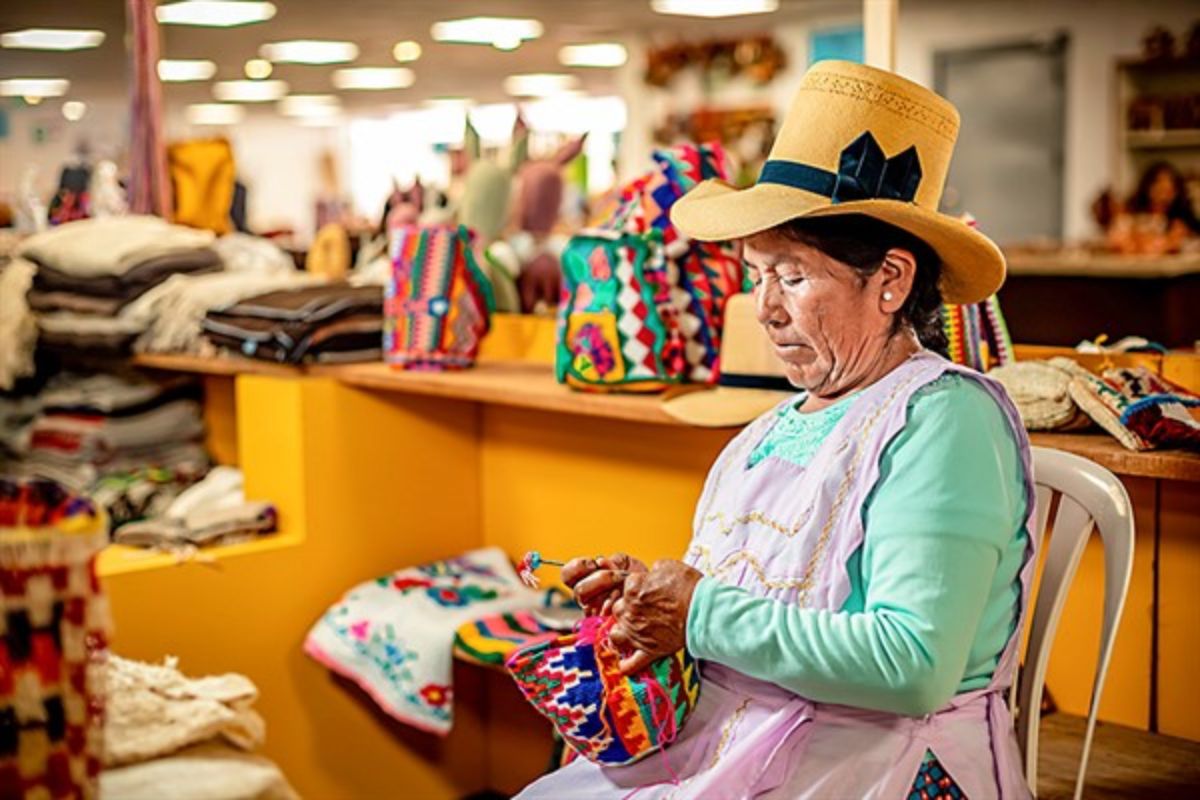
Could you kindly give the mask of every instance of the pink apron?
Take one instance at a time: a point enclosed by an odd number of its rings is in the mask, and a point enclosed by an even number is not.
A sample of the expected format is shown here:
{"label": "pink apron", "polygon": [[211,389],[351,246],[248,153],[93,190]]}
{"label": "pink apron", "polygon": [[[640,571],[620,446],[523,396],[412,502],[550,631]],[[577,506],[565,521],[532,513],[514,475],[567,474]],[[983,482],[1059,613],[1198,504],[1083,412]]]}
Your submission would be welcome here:
{"label": "pink apron", "polygon": [[[815,703],[785,689],[711,662],[703,662],[701,700],[676,741],[661,753],[625,767],[602,767],[580,759],[530,785],[519,797],[590,798],[842,798],[905,799],[927,750],[931,750],[971,800],[1029,798],[1005,696],[1015,671],[1020,636],[1014,632],[1004,650],[989,687],[956,696],[944,709],[921,718]],[[1034,494],[1028,442],[1016,410],[996,382],[922,351],[862,393],[804,468],[772,456],[750,469],[747,459],[778,416],[772,411],[747,427],[723,452],[709,474],[694,522],[694,535],[684,560],[706,574],[752,593],[806,608],[840,611],[851,591],[845,564],[863,540],[862,507],[879,477],[879,462],[885,448],[907,421],[907,405],[914,392],[950,370],[979,381],[1001,406],[1020,447],[1026,483],[1028,549],[1021,573],[1023,621],[1034,564]]]}

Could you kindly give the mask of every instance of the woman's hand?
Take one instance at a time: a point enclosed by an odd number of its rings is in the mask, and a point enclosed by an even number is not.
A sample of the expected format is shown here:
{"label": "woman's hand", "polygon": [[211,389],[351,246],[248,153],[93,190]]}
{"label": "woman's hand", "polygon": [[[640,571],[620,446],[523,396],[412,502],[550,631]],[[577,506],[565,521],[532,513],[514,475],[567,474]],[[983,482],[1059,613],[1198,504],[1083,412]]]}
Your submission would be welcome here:
{"label": "woman's hand", "polygon": [[662,657],[676,652],[686,645],[686,625],[694,589],[704,574],[678,560],[663,560],[655,563],[649,572],[632,574],[625,579],[622,595],[613,605],[613,613],[617,621],[610,633],[613,643],[633,653],[620,661],[621,672],[628,675],[637,672]]}
{"label": "woman's hand", "polygon": [[628,575],[648,572],[644,563],[623,553],[617,553],[610,556],[593,558],[575,558],[562,567],[561,575],[563,582],[572,589],[576,600],[589,616],[609,613],[613,604],[621,595],[623,585]]}

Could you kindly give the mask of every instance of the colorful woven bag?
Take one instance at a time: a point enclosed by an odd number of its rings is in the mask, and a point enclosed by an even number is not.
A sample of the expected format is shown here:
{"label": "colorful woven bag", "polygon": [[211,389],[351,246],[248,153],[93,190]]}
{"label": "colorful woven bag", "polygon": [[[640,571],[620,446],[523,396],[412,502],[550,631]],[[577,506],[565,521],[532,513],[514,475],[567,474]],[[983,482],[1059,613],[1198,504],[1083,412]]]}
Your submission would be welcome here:
{"label": "colorful woven bag", "polygon": [[584,390],[657,391],[683,381],[716,382],[721,330],[727,298],[743,290],[743,267],[730,245],[689,241],[669,221],[670,206],[703,179],[727,176],[726,157],[718,144],[701,146],[683,145],[654,153],[655,169],[624,187],[602,223],[572,238],[562,256],[564,288],[560,309],[556,359],[558,380]]}
{"label": "colorful woven bag", "polygon": [[483,338],[490,328],[490,316],[494,308],[491,284],[474,259],[469,230],[460,226],[439,225],[435,226],[404,226],[393,231],[391,246],[393,273],[385,295],[384,351],[388,362],[400,369],[456,369],[472,366]]}
{"label": "colorful woven bag", "polygon": [[4,612],[4,624],[0,636],[0,797],[96,798],[103,746],[101,676],[109,629],[107,605],[95,572],[95,556],[107,542],[107,520],[102,508],[50,481],[0,479],[0,597]]}
{"label": "colorful woven bag", "polygon": [[511,655],[505,665],[521,690],[537,711],[548,718],[569,746],[587,759],[606,765],[630,764],[672,742],[699,700],[700,678],[697,664],[685,650],[659,660],[632,676],[622,676],[619,669],[620,655],[607,637],[613,618],[588,617],[582,621],[574,632],[524,648]]}

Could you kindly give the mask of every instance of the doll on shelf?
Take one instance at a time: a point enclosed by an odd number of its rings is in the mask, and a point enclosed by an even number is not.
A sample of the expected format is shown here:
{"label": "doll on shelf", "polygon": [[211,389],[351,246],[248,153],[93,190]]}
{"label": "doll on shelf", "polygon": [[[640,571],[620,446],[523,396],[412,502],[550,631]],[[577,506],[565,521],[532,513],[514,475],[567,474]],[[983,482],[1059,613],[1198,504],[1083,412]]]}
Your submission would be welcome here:
{"label": "doll on shelf", "polygon": [[1144,172],[1132,197],[1121,207],[1112,207],[1104,217],[1107,245],[1114,251],[1129,255],[1161,255],[1180,252],[1190,240],[1200,236],[1200,225],[1193,208],[1184,178],[1178,170],[1166,161],[1160,161],[1152,165]]}

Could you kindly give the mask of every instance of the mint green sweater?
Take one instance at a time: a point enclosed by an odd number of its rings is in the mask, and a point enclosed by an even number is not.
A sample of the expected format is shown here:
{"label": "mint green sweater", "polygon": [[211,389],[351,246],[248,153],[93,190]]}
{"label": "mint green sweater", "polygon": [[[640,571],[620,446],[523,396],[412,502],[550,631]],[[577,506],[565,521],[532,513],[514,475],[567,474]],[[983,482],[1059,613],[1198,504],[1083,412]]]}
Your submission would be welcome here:
{"label": "mint green sweater", "polygon": [[[1019,575],[1026,546],[1026,501],[1019,450],[999,407],[977,382],[949,373],[913,395],[908,407],[908,423],[882,453],[880,477],[863,507],[865,539],[847,563],[852,593],[839,611],[802,609],[704,577],[696,588],[687,623],[688,647],[695,656],[724,664],[746,674],[781,685],[809,699],[917,716],[936,711],[958,693],[987,686],[1019,616]],[[818,412],[803,413],[791,406],[750,458],[753,466],[770,454],[803,465],[856,399],[854,395]]]}

